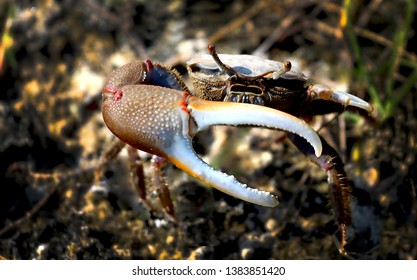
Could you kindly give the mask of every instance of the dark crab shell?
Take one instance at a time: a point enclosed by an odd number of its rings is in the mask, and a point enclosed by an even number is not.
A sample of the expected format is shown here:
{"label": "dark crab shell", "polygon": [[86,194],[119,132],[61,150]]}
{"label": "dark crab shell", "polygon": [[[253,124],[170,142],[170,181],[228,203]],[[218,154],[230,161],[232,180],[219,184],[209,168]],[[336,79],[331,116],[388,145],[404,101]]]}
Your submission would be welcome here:
{"label": "dark crab shell", "polygon": [[191,59],[187,64],[187,68],[192,82],[194,86],[194,94],[199,97],[207,100],[240,102],[266,106],[290,113],[294,114],[298,114],[299,106],[307,97],[308,79],[301,71],[294,67],[288,66],[281,62],[270,60],[255,56],[249,55],[238,55],[218,54],[220,61],[233,70],[228,72],[223,69],[217,64],[212,55],[203,55],[197,58]]}

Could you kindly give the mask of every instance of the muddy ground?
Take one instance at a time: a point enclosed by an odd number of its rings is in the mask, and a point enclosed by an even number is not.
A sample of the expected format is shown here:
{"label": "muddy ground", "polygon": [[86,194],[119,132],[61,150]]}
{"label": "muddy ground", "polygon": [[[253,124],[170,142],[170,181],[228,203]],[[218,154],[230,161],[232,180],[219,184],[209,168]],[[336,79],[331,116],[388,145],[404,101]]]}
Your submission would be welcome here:
{"label": "muddy ground", "polygon": [[[417,255],[417,212],[416,195],[417,173],[417,99],[416,8],[413,0],[395,1],[258,1],[95,1],[6,1],[0,2],[0,166],[0,258],[7,259],[415,259]],[[274,192],[280,197],[280,205],[272,209],[246,203],[203,185],[169,164],[164,169],[176,211],[177,223],[172,223],[160,210],[152,214],[143,206],[129,181],[125,151],[105,167],[100,184],[94,184],[93,174],[101,153],[114,139],[101,118],[101,90],[111,70],[128,62],[148,58],[176,68],[188,83],[185,62],[199,53],[205,53],[208,43],[214,43],[220,53],[254,54],[281,61],[289,60],[315,81],[350,92],[370,102],[375,108],[369,117],[349,112],[318,117],[311,123],[342,156],[352,188],[353,225],[348,232],[347,256],[339,253],[340,235],[328,201],[327,174],[310,162],[279,132],[262,129],[236,128],[214,128],[198,134],[194,140],[194,147],[206,161],[250,185]],[[142,153],[150,202],[158,204],[149,176],[149,154]]]}

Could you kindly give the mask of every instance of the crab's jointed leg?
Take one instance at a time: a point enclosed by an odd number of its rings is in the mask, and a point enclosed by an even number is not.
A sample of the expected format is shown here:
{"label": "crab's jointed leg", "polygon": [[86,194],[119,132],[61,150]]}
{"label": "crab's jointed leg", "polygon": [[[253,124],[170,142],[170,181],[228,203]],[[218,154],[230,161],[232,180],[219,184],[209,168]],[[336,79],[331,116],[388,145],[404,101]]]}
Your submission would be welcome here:
{"label": "crab's jointed leg", "polygon": [[347,238],[347,229],[352,225],[351,208],[350,204],[351,202],[351,192],[350,187],[346,173],[343,167],[343,163],[337,152],[322,138],[323,152],[320,157],[315,156],[314,152],[304,139],[295,134],[287,133],[288,137],[294,145],[314,163],[321,167],[327,174],[329,187],[329,198],[331,202],[333,214],[341,234],[341,244],[340,249],[341,253],[345,253],[344,248]]}
{"label": "crab's jointed leg", "polygon": [[157,187],[157,194],[161,203],[163,210],[168,216],[168,217],[174,221],[176,221],[176,218],[173,203],[171,199],[170,192],[168,186],[162,173],[161,168],[167,163],[167,159],[154,155],[151,160],[151,172],[153,185]]}

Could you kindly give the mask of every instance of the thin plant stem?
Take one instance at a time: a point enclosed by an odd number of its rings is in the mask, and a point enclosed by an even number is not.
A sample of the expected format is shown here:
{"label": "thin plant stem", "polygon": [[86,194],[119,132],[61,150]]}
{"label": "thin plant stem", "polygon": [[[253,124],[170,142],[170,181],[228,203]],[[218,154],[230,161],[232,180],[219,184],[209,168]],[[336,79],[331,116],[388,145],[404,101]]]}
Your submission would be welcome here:
{"label": "thin plant stem", "polygon": [[360,79],[363,79],[368,87],[369,93],[373,103],[376,107],[378,111],[381,115],[384,115],[385,106],[383,104],[381,97],[372,81],[371,76],[369,72],[366,67],[365,63],[362,58],[362,55],[360,46],[351,21],[351,16],[352,0],[345,0],[344,3],[342,13],[346,20],[345,23],[345,32],[348,38],[354,54],[354,58],[358,66],[358,75]]}

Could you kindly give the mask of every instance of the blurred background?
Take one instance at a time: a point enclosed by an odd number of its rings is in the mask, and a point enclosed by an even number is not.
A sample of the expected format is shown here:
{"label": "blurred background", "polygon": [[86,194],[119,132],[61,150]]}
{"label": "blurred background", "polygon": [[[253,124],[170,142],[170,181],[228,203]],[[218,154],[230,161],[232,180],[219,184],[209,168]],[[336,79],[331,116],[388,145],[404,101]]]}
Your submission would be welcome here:
{"label": "blurred background", "polygon": [[[416,4],[414,0],[389,1],[375,0],[316,1],[312,0],[260,1],[183,1],[109,0],[15,1],[1,0],[0,8],[0,259],[359,259],[413,259],[417,258],[416,201],[417,167],[416,161],[417,147],[417,69]],[[249,204],[202,185],[171,165],[164,168],[179,223],[172,223],[160,213],[151,213],[143,207],[130,184],[124,152],[106,167],[101,185],[93,185],[93,172],[102,151],[109,146],[113,138],[100,117],[101,91],[106,78],[113,69],[126,63],[149,58],[179,70],[190,87],[185,67],[186,61],[198,54],[207,52],[208,43],[214,43],[219,53],[252,54],[280,61],[289,60],[316,82],[352,93],[374,105],[374,112],[368,117],[348,112],[318,117],[311,123],[342,156],[352,187],[353,227],[348,231],[347,257],[339,254],[340,237],[328,203],[328,187],[326,174],[311,163],[278,132],[261,129],[235,128],[214,128],[196,135],[194,148],[207,162],[252,186],[260,186],[279,195],[281,203],[274,209]],[[142,153],[150,199],[157,203],[149,177],[149,155]]]}

